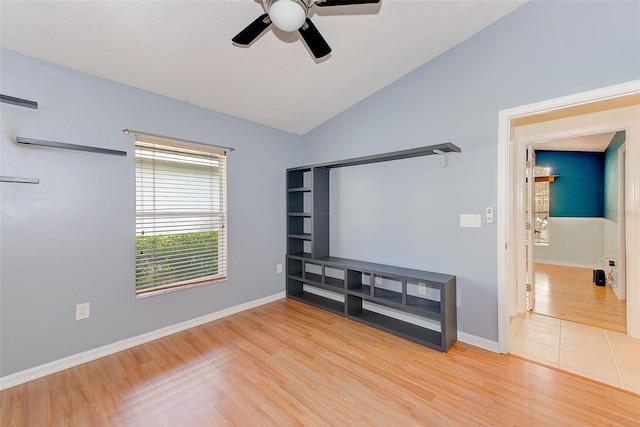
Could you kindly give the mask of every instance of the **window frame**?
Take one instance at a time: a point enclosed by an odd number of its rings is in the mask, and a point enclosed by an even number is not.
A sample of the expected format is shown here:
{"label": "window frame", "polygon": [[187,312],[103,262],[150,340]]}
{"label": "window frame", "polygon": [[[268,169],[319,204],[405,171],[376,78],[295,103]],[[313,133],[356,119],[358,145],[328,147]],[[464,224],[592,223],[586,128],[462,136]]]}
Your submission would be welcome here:
{"label": "window frame", "polygon": [[[183,143],[136,135],[135,146],[136,240],[136,271],[135,288],[136,298],[149,296],[221,282],[227,280],[227,168],[226,151],[208,146]],[[169,269],[176,269],[183,273],[197,273],[200,267],[193,267],[193,262],[202,265],[201,259],[215,261],[215,265],[205,266],[205,270],[215,268],[216,273],[146,286],[140,286],[141,278],[159,278],[163,273],[140,274],[142,261],[150,261],[157,265],[161,263],[160,254],[165,260],[173,256],[181,259],[165,263]],[[158,252],[143,258],[139,248],[140,238],[150,231],[151,236],[176,236],[173,248],[163,253]],[[198,239],[206,240],[207,236],[192,235],[183,239],[189,243],[180,242],[180,237],[192,233],[210,233],[215,233],[216,243],[203,249],[201,243],[192,243]],[[200,184],[208,180],[204,189],[194,190],[196,186],[192,181],[199,179]],[[165,189],[170,179],[171,185],[179,186],[172,188],[174,195]],[[163,177],[169,170],[177,179]],[[184,203],[184,194],[189,194],[188,203]],[[209,200],[203,201],[202,194],[206,194]],[[177,193],[176,189],[185,191]],[[176,230],[187,230],[183,233]]]}

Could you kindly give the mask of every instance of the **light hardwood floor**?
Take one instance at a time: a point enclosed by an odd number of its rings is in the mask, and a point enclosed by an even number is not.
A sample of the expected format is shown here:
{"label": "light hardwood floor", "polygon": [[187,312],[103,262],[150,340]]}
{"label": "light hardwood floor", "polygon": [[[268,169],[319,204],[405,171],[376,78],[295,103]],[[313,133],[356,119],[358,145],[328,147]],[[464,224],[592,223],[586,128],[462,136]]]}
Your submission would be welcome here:
{"label": "light hardwood floor", "polygon": [[636,425],[640,419],[640,396],[508,355],[496,354],[458,342],[445,354],[291,300],[280,300],[124,351],[0,392],[0,425],[5,426],[281,426],[297,425],[314,426],[384,425],[391,426],[483,426]]}
{"label": "light hardwood floor", "polygon": [[592,269],[559,266],[537,263],[535,273],[536,297],[533,312],[565,320],[615,331],[626,333],[626,301],[619,300],[610,286],[601,287],[594,284],[592,280]]}

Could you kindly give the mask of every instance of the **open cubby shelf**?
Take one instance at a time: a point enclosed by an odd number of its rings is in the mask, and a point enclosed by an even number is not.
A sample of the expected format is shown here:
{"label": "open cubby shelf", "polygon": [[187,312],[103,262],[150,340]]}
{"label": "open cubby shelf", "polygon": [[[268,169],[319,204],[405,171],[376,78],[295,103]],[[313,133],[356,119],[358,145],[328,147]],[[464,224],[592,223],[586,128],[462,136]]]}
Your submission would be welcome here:
{"label": "open cubby shelf", "polygon": [[306,272],[305,275],[305,279],[310,282],[321,283],[322,283],[322,275]]}
{"label": "open cubby shelf", "polygon": [[344,315],[344,310],[345,304],[342,302],[334,300],[329,298],[323,297],[313,293],[303,291],[291,294],[287,294],[287,297],[298,301],[303,302],[336,314],[340,315]]}
{"label": "open cubby shelf", "polygon": [[344,289],[344,280],[339,279],[331,277],[326,277],[325,280],[326,285],[333,287],[338,287],[336,288]]}
{"label": "open cubby shelf", "polygon": [[353,294],[366,295],[371,295],[371,287],[368,285],[359,285],[359,286],[352,288],[348,289],[348,292]]}
{"label": "open cubby shelf", "polygon": [[310,253],[294,253],[292,254],[288,254],[288,257],[291,259],[312,259],[312,257]]}
{"label": "open cubby shelf", "polygon": [[440,332],[435,331],[368,310],[364,309],[360,309],[348,315],[347,317],[373,327],[402,337],[438,350],[442,350],[441,345],[442,336]]}
{"label": "open cubby shelf", "polygon": [[[334,168],[404,159],[413,157],[460,152],[460,148],[450,143],[429,146],[321,164],[287,169],[287,277],[286,289],[287,297],[331,312],[444,352],[448,351],[457,339],[456,290],[456,277],[452,275],[329,256],[329,171]],[[410,319],[412,315],[418,319],[429,319],[431,322],[406,321],[399,318]],[[420,325],[435,323],[439,326],[440,332]]]}
{"label": "open cubby shelf", "polygon": [[310,233],[300,233],[298,234],[290,234],[289,237],[291,238],[305,240],[311,240],[311,236],[312,237]]}

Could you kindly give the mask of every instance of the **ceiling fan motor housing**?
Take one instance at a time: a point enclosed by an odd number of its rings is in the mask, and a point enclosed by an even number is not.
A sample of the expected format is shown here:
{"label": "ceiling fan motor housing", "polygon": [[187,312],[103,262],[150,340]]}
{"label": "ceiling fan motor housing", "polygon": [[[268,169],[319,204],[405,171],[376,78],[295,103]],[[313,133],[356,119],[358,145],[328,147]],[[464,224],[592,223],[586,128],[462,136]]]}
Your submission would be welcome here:
{"label": "ceiling fan motor housing", "polygon": [[382,0],[262,0],[265,12],[252,22],[232,39],[234,43],[245,46],[249,45],[273,24],[282,31],[289,32],[298,31],[307,46],[315,58],[323,58],[331,53],[331,49],[318,30],[308,16],[311,7],[315,5],[323,7],[328,6],[335,6],[378,3]]}
{"label": "ceiling fan motor housing", "polygon": [[292,32],[297,30],[303,26],[308,15],[310,7],[305,0],[263,0],[265,9],[274,25],[281,30],[287,32]]}

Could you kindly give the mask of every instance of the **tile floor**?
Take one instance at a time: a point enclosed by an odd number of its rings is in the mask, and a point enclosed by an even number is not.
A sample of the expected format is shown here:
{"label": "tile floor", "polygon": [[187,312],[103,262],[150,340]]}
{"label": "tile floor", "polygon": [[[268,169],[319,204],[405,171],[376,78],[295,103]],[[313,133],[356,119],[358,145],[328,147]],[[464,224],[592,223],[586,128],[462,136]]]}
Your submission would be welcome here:
{"label": "tile floor", "polygon": [[515,355],[570,372],[640,394],[640,340],[632,338],[622,333],[589,326],[533,313],[526,313],[514,317],[510,326],[510,352]]}

